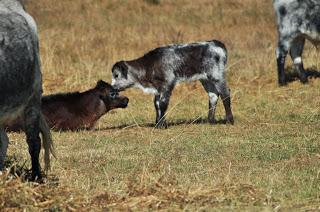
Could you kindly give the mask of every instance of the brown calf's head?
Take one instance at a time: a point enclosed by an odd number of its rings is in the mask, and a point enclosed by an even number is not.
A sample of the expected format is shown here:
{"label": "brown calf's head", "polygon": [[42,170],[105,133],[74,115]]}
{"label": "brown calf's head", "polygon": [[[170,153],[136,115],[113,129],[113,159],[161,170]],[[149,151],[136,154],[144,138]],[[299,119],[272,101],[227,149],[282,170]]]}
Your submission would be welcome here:
{"label": "brown calf's head", "polygon": [[120,96],[117,90],[115,89],[109,84],[101,80],[99,80],[95,88],[98,90],[100,99],[103,101],[106,107],[107,111],[117,108],[126,108],[128,104],[129,100],[128,98],[124,96]]}

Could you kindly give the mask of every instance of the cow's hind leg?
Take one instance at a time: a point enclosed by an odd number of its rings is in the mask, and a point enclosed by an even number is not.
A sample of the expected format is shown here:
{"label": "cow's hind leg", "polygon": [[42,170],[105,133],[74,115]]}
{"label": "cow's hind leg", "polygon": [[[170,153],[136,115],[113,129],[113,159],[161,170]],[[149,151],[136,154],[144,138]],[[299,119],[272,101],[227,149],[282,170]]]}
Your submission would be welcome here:
{"label": "cow's hind leg", "polygon": [[4,168],[4,162],[6,157],[8,145],[9,140],[7,135],[4,129],[2,128],[0,128],[0,174],[1,172]]}
{"label": "cow's hind leg", "polygon": [[200,81],[208,94],[209,98],[209,106],[208,119],[209,123],[215,123],[215,111],[219,95],[219,93],[216,88],[214,84],[208,80],[202,80]]}
{"label": "cow's hind leg", "polygon": [[303,37],[297,37],[292,43],[292,45],[290,49],[290,55],[292,59],[296,70],[298,71],[300,80],[303,83],[307,83],[308,81],[303,65],[302,59],[302,55],[305,42],[305,38]]}
{"label": "cow's hind leg", "polygon": [[25,131],[27,139],[27,141],[29,149],[29,153],[31,157],[32,163],[32,176],[31,180],[39,180],[42,178],[39,160],[39,156],[41,148],[40,129],[39,125],[40,111],[40,104],[38,104],[34,102],[35,104],[26,108],[25,113]]}

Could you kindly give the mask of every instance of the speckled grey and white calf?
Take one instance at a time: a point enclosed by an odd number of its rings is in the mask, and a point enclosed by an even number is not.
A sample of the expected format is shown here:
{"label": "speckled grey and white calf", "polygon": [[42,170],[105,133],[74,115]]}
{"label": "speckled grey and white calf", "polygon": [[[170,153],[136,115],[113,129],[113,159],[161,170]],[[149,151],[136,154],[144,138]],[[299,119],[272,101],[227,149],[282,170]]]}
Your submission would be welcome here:
{"label": "speckled grey and white calf", "polygon": [[172,91],[175,85],[180,82],[189,81],[200,80],[205,89],[208,93],[209,97],[209,109],[208,118],[210,122],[215,122],[214,115],[218,97],[221,95],[226,113],[226,119],[229,124],[234,122],[231,109],[230,96],[230,92],[225,77],[225,68],[227,61],[227,51],[224,44],[219,41],[214,40],[212,41],[178,45],[171,45],[157,48],[149,52],[142,57],[134,60],[117,62],[112,69],[112,85],[116,89],[123,90],[130,87],[135,87],[140,88],[144,91],[155,95],[154,103],[156,110],[156,127],[162,127],[166,126],[165,119],[165,113],[167,109]]}
{"label": "speckled grey and white calf", "polygon": [[39,154],[41,146],[39,134],[41,132],[43,139],[43,143],[45,150],[45,158],[46,166],[49,167],[49,152],[52,147],[52,142],[49,128],[40,112],[42,89],[42,85],[38,44],[37,28],[35,22],[31,16],[25,12],[21,3],[17,0],[0,0],[0,142],[0,172],[4,167],[4,158],[5,160],[8,144],[8,138],[3,126],[20,117],[23,117],[29,151],[32,161],[32,179],[41,178],[39,159]]}
{"label": "speckled grey and white calf", "polygon": [[295,66],[299,73],[300,81],[305,84],[308,80],[306,75],[304,69],[302,61],[302,54],[306,38],[316,45],[320,42],[320,0],[274,0],[273,3],[276,14],[277,19],[278,37],[278,45],[276,53],[277,57],[278,79],[279,85],[285,85],[286,83],[284,68],[285,64],[285,58],[289,51]]}

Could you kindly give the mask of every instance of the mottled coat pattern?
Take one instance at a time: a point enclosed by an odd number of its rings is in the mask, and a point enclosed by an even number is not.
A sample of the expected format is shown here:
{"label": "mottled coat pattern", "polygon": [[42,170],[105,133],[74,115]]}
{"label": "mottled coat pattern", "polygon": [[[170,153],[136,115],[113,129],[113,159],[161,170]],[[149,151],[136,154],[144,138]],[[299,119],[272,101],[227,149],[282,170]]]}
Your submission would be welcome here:
{"label": "mottled coat pattern", "polygon": [[157,48],[149,52],[143,56],[137,59],[129,61],[120,61],[113,65],[112,72],[112,87],[122,90],[131,87],[135,87],[143,89],[147,93],[155,94],[154,103],[156,110],[156,126],[161,127],[166,126],[165,119],[165,115],[169,102],[172,91],[176,84],[180,82],[189,81],[200,80],[205,89],[208,93],[209,97],[209,111],[208,118],[210,122],[214,122],[214,113],[218,97],[221,95],[226,112],[227,122],[233,123],[233,116],[231,111],[230,92],[225,79],[225,68],[227,61],[227,51],[224,44],[216,40],[211,41],[187,44],[175,44]]}
{"label": "mottled coat pattern", "polygon": [[277,19],[278,39],[277,52],[276,50],[277,58],[277,64],[279,85],[286,85],[286,81],[284,69],[286,56],[289,52],[295,66],[299,73],[300,81],[305,84],[308,80],[303,66],[302,55],[306,38],[316,45],[318,45],[320,41],[320,1],[316,0],[274,0],[273,3]]}

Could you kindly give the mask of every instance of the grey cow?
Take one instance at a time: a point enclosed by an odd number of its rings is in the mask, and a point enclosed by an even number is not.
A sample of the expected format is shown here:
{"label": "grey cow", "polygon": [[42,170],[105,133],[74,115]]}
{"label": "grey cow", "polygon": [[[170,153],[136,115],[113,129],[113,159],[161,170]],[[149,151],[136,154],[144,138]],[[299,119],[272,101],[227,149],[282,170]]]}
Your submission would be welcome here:
{"label": "grey cow", "polygon": [[295,67],[299,72],[300,81],[305,84],[308,80],[303,66],[302,58],[302,54],[306,38],[315,44],[319,44],[320,40],[320,0],[274,0],[273,3],[276,14],[277,19],[278,37],[278,45],[276,53],[277,55],[278,81],[279,85],[286,85],[286,80],[284,71],[285,61],[286,55],[290,52],[291,57],[294,63]]}
{"label": "grey cow", "polygon": [[42,84],[38,46],[37,28],[35,22],[31,16],[25,12],[21,3],[17,0],[0,0],[0,96],[0,166],[0,172],[4,167],[4,158],[5,160],[8,144],[8,138],[5,131],[4,126],[21,116],[24,121],[24,126],[32,162],[32,180],[41,178],[39,159],[39,155],[41,147],[41,140],[39,135],[41,131],[43,139],[43,145],[45,149],[45,160],[46,168],[49,168],[49,152],[53,150],[53,146],[50,131],[40,111],[42,90]]}
{"label": "grey cow", "polygon": [[175,44],[157,48],[149,52],[143,56],[137,59],[129,61],[121,61],[116,63],[112,69],[112,86],[116,89],[122,90],[131,87],[136,87],[140,88],[146,92],[151,93],[155,95],[154,103],[156,110],[156,127],[166,127],[165,116],[171,94],[173,89],[178,82],[199,80],[203,85],[209,96],[209,109],[208,118],[211,123],[215,121],[214,115],[218,97],[221,96],[225,109],[227,122],[233,124],[234,121],[231,109],[230,96],[230,92],[225,77],[225,68],[227,61],[227,51],[224,44],[216,40],[211,41],[187,44]]}

